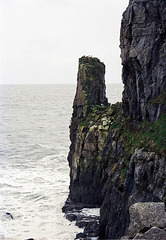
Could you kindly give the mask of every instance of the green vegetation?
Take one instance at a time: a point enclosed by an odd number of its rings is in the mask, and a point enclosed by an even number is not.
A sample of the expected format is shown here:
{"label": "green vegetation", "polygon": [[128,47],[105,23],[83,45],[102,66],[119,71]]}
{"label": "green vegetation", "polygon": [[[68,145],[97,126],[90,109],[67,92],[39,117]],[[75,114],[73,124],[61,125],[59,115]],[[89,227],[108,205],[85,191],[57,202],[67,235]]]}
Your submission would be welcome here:
{"label": "green vegetation", "polygon": [[79,63],[82,64],[84,64],[89,63],[87,64],[101,63],[99,59],[95,57],[89,56],[83,56],[79,59]]}
{"label": "green vegetation", "polygon": [[84,128],[85,130],[88,124],[88,121],[85,119],[84,121],[80,122],[79,127],[83,133]]}
{"label": "green vegetation", "polygon": [[121,171],[120,181],[123,182],[127,174],[127,168],[129,164],[132,155],[137,148],[140,149],[142,148],[147,151],[153,151],[158,154],[166,156],[166,115],[163,115],[154,123],[148,121],[140,122],[126,118],[120,119],[122,120],[118,122],[114,122],[111,128],[115,129],[120,136],[123,137],[124,141],[123,146],[125,150],[126,154],[126,156],[124,159],[124,167]]}
{"label": "green vegetation", "polygon": [[164,89],[163,93],[159,95],[159,96],[154,99],[151,100],[150,103],[155,104],[159,104],[166,105],[166,89]]}
{"label": "green vegetation", "polygon": [[[108,107],[109,106],[104,106],[97,105],[93,106],[88,106],[86,107],[88,110],[89,114],[85,117],[83,117],[81,123],[80,121],[79,126],[81,129],[82,131],[84,127],[88,127],[90,122],[92,121],[96,121],[94,122],[98,121],[98,120],[102,115],[103,113],[107,111]],[[88,108],[89,107],[89,110]]]}
{"label": "green vegetation", "polygon": [[[159,155],[166,156],[166,115],[163,115],[154,123],[147,120],[142,122],[143,121],[134,120],[129,117],[124,117],[121,113],[121,103],[117,103],[110,106],[91,106],[89,110],[87,117],[83,118],[79,125],[81,131],[87,132],[90,128],[90,127],[95,125],[99,127],[102,126],[103,121],[108,121],[108,131],[103,125],[104,134],[106,130],[106,134],[111,129],[116,135],[116,139],[120,139],[117,141],[123,142],[123,148],[125,152],[125,158],[123,155],[123,166],[121,169],[120,181],[123,182],[127,174],[127,168],[130,161],[132,155],[136,149],[144,149],[145,151],[149,151],[154,152]],[[114,173],[118,168],[118,163],[114,163],[112,170]]]}
{"label": "green vegetation", "polygon": [[166,115],[162,115],[155,123],[153,123],[149,121],[140,122],[135,120],[131,120],[130,118],[122,118],[118,121],[115,121],[111,126],[111,128],[115,130],[121,136],[124,138],[124,146],[127,156],[125,160],[127,164],[127,162],[130,158],[131,156],[134,152],[136,148],[142,148],[148,151],[153,151],[159,154],[166,156]]}
{"label": "green vegetation", "polygon": [[108,109],[108,106],[94,105],[96,106],[92,106],[92,114],[95,113],[99,113],[99,114]]}
{"label": "green vegetation", "polygon": [[121,182],[123,182],[123,181],[127,175],[127,167],[123,169],[122,168],[122,172],[120,178]]}
{"label": "green vegetation", "polygon": [[116,103],[116,104],[109,106],[100,105],[96,105],[88,106],[90,105],[85,106],[88,108],[88,114],[87,116],[82,118],[82,120],[79,124],[79,127],[88,127],[91,121],[93,121],[93,123],[99,125],[103,117],[107,117],[112,119],[113,122],[116,117],[117,117],[120,111],[121,107],[121,103]]}
{"label": "green vegetation", "polygon": [[160,155],[166,156],[166,115],[161,116],[155,123],[149,121],[145,121],[141,122],[136,120],[133,120],[128,117],[121,116],[121,103],[119,103],[109,106],[101,106],[97,105],[90,108],[89,113],[87,117],[83,118],[79,125],[81,127],[88,127],[91,122],[98,125],[100,124],[102,118],[105,117],[111,119],[111,123],[109,126],[109,128],[115,131],[119,135],[119,139],[122,138],[124,139],[123,147],[124,147],[126,153],[126,157],[124,160],[125,164],[127,165],[131,156],[134,152],[136,148],[142,148],[148,151],[153,151]]}

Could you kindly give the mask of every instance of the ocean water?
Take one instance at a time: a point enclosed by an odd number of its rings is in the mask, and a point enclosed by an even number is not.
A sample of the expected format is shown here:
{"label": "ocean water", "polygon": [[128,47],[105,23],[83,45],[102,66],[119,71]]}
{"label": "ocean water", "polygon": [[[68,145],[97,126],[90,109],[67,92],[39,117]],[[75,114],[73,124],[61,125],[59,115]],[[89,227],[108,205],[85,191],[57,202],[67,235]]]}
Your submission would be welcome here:
{"label": "ocean water", "polygon": [[[0,88],[0,239],[7,240],[24,240],[28,238],[33,238],[36,240],[67,240],[74,239],[76,233],[82,231],[72,223],[65,219],[64,214],[61,209],[68,195],[69,179],[69,169],[67,159],[70,144],[69,135],[69,128],[72,111],[72,105],[76,87],[73,85],[1,85]],[[117,84],[107,86],[107,94],[110,103],[114,103],[121,100],[122,85]],[[8,215],[5,213],[12,213],[13,219]]]}

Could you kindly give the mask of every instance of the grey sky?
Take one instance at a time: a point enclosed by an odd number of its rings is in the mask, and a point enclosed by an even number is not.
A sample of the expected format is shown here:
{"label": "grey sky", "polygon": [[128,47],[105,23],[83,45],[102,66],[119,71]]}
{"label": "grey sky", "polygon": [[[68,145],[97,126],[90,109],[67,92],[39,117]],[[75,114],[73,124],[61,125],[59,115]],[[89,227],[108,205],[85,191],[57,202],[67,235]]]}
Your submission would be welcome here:
{"label": "grey sky", "polygon": [[119,45],[119,38],[121,17],[128,4],[129,0],[0,0],[0,83],[76,83],[77,70],[78,66],[78,58],[84,55],[88,55],[97,57],[106,64],[106,83],[121,82],[121,65]]}

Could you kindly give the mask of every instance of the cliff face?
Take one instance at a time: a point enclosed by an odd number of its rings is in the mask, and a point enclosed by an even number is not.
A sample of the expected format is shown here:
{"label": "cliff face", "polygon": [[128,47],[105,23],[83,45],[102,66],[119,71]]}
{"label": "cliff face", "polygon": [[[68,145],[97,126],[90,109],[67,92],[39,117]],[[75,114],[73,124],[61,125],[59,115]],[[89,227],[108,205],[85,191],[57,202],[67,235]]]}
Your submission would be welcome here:
{"label": "cliff face", "polygon": [[135,118],[143,120],[149,117],[151,121],[155,121],[166,109],[161,101],[157,101],[152,104],[153,100],[161,94],[162,94],[166,86],[166,10],[166,0],[130,0],[129,6],[123,15],[121,30],[120,42],[122,63],[123,65],[123,81],[124,85],[123,102],[123,112],[135,119]]}
{"label": "cliff face", "polygon": [[107,105],[108,102],[106,97],[105,90],[105,66],[99,59],[90,57],[84,57],[83,55],[83,57],[79,59],[79,66],[77,80],[77,88],[73,106],[74,111],[73,112],[73,118],[78,118],[80,119],[87,116],[88,112],[93,105]]}
{"label": "cliff face", "polygon": [[[99,105],[93,104],[93,100],[89,105],[89,95],[83,90],[88,81],[82,81],[82,74],[78,73],[78,85],[73,107],[74,109],[70,129],[71,144],[68,158],[70,166],[70,193],[69,198],[74,203],[81,203],[83,207],[88,205],[101,205],[100,228],[100,237],[103,239],[114,239],[122,237],[126,232],[130,222],[129,211],[130,206],[138,202],[145,202],[163,201],[164,193],[164,185],[166,188],[166,179],[165,175],[166,167],[166,128],[165,124],[166,120],[166,115],[161,116],[154,124],[146,120],[141,122],[124,116],[121,110],[123,105],[119,103],[109,106],[106,97],[102,98],[104,101],[99,98],[94,100]],[[105,94],[105,84],[95,84],[98,78],[93,78],[94,86],[99,86],[101,92]],[[81,69],[84,69],[92,59],[87,57],[85,62],[81,64]],[[102,67],[98,73],[99,79],[104,79]],[[95,58],[92,66],[95,68]],[[90,90],[97,91],[96,87]],[[84,101],[80,100],[83,96]]]}
{"label": "cliff face", "polygon": [[[159,202],[163,200],[164,190],[164,186],[166,186],[166,182],[165,175],[166,167],[165,158],[158,155],[153,152],[144,151],[143,149],[136,149],[134,153],[131,157],[127,169],[126,175],[122,181],[121,177],[125,168],[120,165],[125,164],[123,158],[118,157],[116,172],[112,170],[114,169],[113,165],[109,168],[111,173],[104,188],[105,194],[103,203],[101,208],[100,227],[100,237],[104,239],[118,239],[126,234],[129,223],[130,222],[129,209],[134,203],[141,202]],[[113,154],[116,154],[115,150]]]}
{"label": "cliff face", "polygon": [[[68,159],[70,167],[70,192],[69,197],[72,202],[76,203],[101,205],[100,218],[100,239],[119,239],[128,232],[128,226],[132,233],[131,237],[134,237],[130,222],[129,210],[132,205],[139,202],[160,202],[166,199],[166,97],[166,16],[166,4],[165,0],[134,0],[129,2],[129,6],[123,15],[121,31],[121,53],[123,68],[123,80],[124,84],[123,101],[114,105],[108,105],[105,90],[104,76],[105,70],[104,64],[95,58],[87,57],[82,57],[79,61],[79,68],[77,82],[77,89],[73,107],[73,114],[70,129],[71,144]],[[151,232],[160,230],[152,229]]]}
{"label": "cliff face", "polygon": [[[122,79],[123,77],[124,89],[122,103],[122,111],[124,116],[129,117],[127,127],[132,132],[139,132],[144,136],[144,129],[139,126],[146,122],[138,123],[138,119],[144,121],[148,119],[154,122],[166,113],[166,44],[166,0],[131,0],[128,7],[123,15],[120,40],[121,54],[123,68]],[[141,139],[140,144],[135,144],[138,140],[137,134],[130,141],[130,134],[126,131],[120,129],[122,133],[118,131],[119,135],[114,144],[116,150],[109,148],[111,158],[117,160],[117,167],[116,171],[109,176],[104,188],[105,195],[101,211],[100,226],[102,238],[118,238],[125,234],[130,221],[129,214],[129,209],[131,205],[137,202],[158,201],[163,201],[164,189],[166,185],[166,179],[165,172],[166,164],[165,151],[158,153],[157,149],[152,147],[154,143],[154,138],[148,134],[149,137],[152,138],[147,147],[146,140]],[[166,121],[166,118],[163,123],[163,149],[166,149],[164,126]],[[121,149],[117,151],[119,142],[122,137],[124,142]],[[120,171],[125,173],[124,181],[121,181]],[[162,136],[161,132],[156,132],[156,136]],[[113,172],[114,166],[106,170]],[[148,136],[145,133],[144,139]]]}
{"label": "cliff face", "polygon": [[[68,157],[69,165],[71,170],[70,173],[70,197],[72,201],[76,202],[80,202],[90,204],[90,203],[97,204],[101,203],[101,195],[100,193],[103,186],[102,181],[100,178],[102,171],[100,167],[101,163],[100,159],[98,139],[100,134],[97,130],[96,125],[90,127],[90,132],[87,125],[87,116],[91,113],[95,105],[97,109],[109,105],[105,93],[105,65],[98,60],[100,59],[89,57],[83,57],[79,59],[79,66],[77,80],[77,88],[75,97],[73,105],[73,112],[70,129],[70,136],[71,142],[70,151]],[[94,116],[91,116],[91,119],[94,119]]]}

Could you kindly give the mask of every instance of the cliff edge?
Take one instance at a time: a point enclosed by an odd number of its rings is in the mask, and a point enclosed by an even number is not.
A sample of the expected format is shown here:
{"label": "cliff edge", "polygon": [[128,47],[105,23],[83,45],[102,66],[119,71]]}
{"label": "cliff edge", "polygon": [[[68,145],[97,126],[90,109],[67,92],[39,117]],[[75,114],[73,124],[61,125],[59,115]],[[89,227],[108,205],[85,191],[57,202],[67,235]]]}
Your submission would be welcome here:
{"label": "cliff edge", "polygon": [[123,100],[123,112],[135,119],[144,120],[148,118],[152,121],[157,120],[160,115],[166,111],[163,99],[166,99],[166,22],[166,0],[130,0],[129,5],[123,15],[121,26],[120,42],[121,54],[123,69],[122,77],[124,85]]}
{"label": "cliff edge", "polygon": [[104,78],[105,70],[105,66],[99,59],[85,56],[79,59],[76,96],[73,105],[73,113],[70,128],[70,134],[71,144],[68,158],[70,169],[70,191],[69,196],[70,202],[84,206],[100,206],[100,214],[99,237],[102,239],[134,239],[139,231],[139,237],[143,239],[150,234],[157,234],[165,237],[163,230],[166,226],[165,222],[151,229],[152,226],[147,221],[143,219],[143,223],[136,229],[133,217],[140,213],[144,207],[148,209],[143,203],[147,202],[152,208],[161,209],[161,202],[166,201],[166,82],[166,4],[165,0],[130,0],[129,5],[123,15],[120,40],[121,54],[123,68],[123,72],[122,76],[124,85],[124,89],[122,102],[112,105],[108,103],[105,93],[105,82]]}

